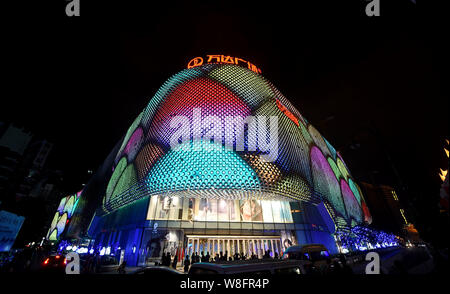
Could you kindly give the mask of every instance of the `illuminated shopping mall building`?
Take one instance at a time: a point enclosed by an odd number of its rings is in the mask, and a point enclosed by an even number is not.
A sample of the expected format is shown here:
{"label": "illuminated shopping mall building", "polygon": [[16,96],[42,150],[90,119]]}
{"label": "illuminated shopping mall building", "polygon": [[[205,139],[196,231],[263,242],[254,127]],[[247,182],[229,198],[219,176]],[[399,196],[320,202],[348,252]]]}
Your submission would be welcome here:
{"label": "illuminated shopping mall building", "polygon": [[[267,249],[280,255],[287,247],[297,244],[322,243],[333,253],[338,252],[339,244],[335,233],[363,223],[370,223],[371,218],[362,194],[341,156],[333,147],[271,83],[263,77],[259,69],[242,59],[225,56],[207,56],[190,61],[188,68],[174,75],[166,81],[135,119],[125,135],[81,194],[81,198],[98,199],[98,205],[91,212],[87,234],[93,238],[97,247],[108,253],[123,249],[129,265],[141,265],[157,260],[166,251],[181,257],[194,251],[214,254],[227,251],[229,256],[237,252],[262,256]],[[242,129],[234,118],[244,118],[246,123]]]}

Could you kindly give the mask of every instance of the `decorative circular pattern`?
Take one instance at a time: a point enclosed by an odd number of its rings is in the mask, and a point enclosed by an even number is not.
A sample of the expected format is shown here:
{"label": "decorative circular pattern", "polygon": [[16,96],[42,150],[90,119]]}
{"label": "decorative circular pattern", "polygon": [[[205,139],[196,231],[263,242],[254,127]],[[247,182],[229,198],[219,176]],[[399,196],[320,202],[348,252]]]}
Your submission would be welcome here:
{"label": "decorative circular pattern", "polygon": [[308,127],[309,134],[310,134],[316,146],[318,146],[326,158],[331,156],[331,154],[325,141],[321,135],[317,130],[315,127],[310,124]]}
{"label": "decorative circular pattern", "polygon": [[128,162],[133,162],[138,151],[144,138],[142,128],[137,128],[133,133],[128,142],[124,150],[124,153],[127,154]]}
{"label": "decorative circular pattern", "polygon": [[121,175],[125,169],[127,165],[127,159],[124,157],[122,157],[119,162],[115,168],[111,177],[108,183],[108,185],[106,191],[106,202],[108,202],[112,195],[115,187]]}
{"label": "decorative circular pattern", "polygon": [[118,153],[116,157],[115,163],[116,165],[119,159],[123,154],[123,151],[125,147],[126,147],[128,143],[130,138],[136,129],[139,125],[142,120],[143,116],[143,113],[141,112],[136,119],[135,119],[130,127],[127,132],[123,140],[120,148]]}
{"label": "decorative circular pattern", "polygon": [[77,193],[63,198],[62,198],[58,207],[57,211],[54,216],[50,225],[46,238],[49,240],[57,240],[64,231],[66,227],[74,213],[81,196],[81,191]]}
{"label": "decorative circular pattern", "polygon": [[348,171],[346,167],[342,161],[341,158],[338,158],[337,161],[337,166],[340,172],[340,173],[345,180],[347,181],[349,177],[349,175]]}
{"label": "decorative circular pattern", "polygon": [[124,170],[117,182],[114,188],[113,192],[111,196],[111,200],[113,200],[119,195],[125,192],[137,182],[137,177],[135,169],[133,164],[129,164]]}
{"label": "decorative circular pattern", "polygon": [[164,152],[161,147],[155,144],[151,143],[149,143],[142,148],[140,152],[137,156],[135,162],[136,167],[138,175],[138,179],[141,180],[145,178],[148,173],[148,172],[153,165],[159,157],[160,159],[164,153]]}
{"label": "decorative circular pattern", "polygon": [[362,222],[362,212],[361,208],[351,190],[349,186],[345,180],[341,179],[340,183],[341,187],[342,196],[344,200],[345,206],[347,213],[349,219],[352,219],[358,223]]}
{"label": "decorative circular pattern", "polygon": [[320,150],[316,145],[311,148],[311,166],[314,182],[314,190],[322,196],[325,200],[329,202],[337,213],[345,218],[347,215],[342,197],[341,195],[339,183],[335,176],[335,174]]}

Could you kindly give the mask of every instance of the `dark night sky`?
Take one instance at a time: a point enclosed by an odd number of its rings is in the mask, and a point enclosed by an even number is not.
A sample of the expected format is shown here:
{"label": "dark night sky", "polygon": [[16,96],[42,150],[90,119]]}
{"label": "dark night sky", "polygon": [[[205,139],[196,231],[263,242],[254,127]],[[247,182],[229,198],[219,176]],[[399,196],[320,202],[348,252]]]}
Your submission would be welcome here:
{"label": "dark night sky", "polygon": [[80,189],[80,175],[88,169],[96,169],[166,78],[185,68],[192,57],[208,54],[228,54],[249,60],[262,69],[263,73],[336,148],[341,150],[355,177],[365,179],[367,171],[377,169],[372,165],[383,159],[384,155],[372,150],[370,142],[362,155],[363,161],[353,158],[348,146],[355,142],[355,137],[370,126],[382,133],[382,141],[404,180],[434,199],[439,191],[438,167],[445,167],[442,148],[448,132],[448,96],[444,96],[443,61],[443,27],[438,24],[428,7],[416,5],[409,1],[399,1],[402,6],[394,7],[384,1],[379,19],[365,17],[363,1],[337,1],[295,6],[257,3],[244,7],[242,3],[224,2],[214,5],[171,2],[164,6],[112,4],[95,7],[82,0],[81,17],[69,19],[64,14],[64,2],[56,7],[48,7],[45,15],[25,16],[18,13],[3,37],[7,55],[4,75],[6,91],[2,96],[1,119],[21,124],[55,144],[50,160],[51,166],[64,170],[71,189]]}

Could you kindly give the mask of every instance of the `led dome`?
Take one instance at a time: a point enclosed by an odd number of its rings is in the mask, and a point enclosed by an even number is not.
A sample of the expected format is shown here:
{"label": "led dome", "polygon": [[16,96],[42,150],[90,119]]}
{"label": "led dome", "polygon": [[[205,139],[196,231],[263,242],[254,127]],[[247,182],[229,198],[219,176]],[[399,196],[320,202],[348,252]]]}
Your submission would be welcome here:
{"label": "led dome", "polygon": [[[257,73],[237,65],[221,64],[207,64],[181,71],[167,80],[135,120],[127,132],[115,159],[112,175],[109,181],[103,201],[103,211],[112,211],[141,198],[154,195],[172,195],[190,197],[228,199],[253,199],[296,201],[305,201],[315,204],[323,202],[333,218],[342,219],[349,225],[371,220],[361,191],[352,177],[341,157],[331,145],[270,82]],[[229,117],[277,117],[277,145],[271,138],[251,137],[248,128],[238,131],[230,121]],[[275,160],[264,160],[267,149],[257,148],[251,151],[252,140],[268,144],[270,148],[277,148]],[[182,117],[189,122],[188,141],[185,137],[178,140],[179,125],[174,123],[174,119]],[[233,147],[227,146],[227,131],[231,128],[236,136],[243,135],[243,141],[235,141]],[[176,149],[172,147],[174,135],[177,142],[183,140]],[[196,120],[196,111],[201,111],[201,121]],[[203,122],[206,117],[214,118],[207,125]],[[194,133],[197,128],[202,136],[196,137]],[[237,144],[243,144],[244,150],[238,150]]]}

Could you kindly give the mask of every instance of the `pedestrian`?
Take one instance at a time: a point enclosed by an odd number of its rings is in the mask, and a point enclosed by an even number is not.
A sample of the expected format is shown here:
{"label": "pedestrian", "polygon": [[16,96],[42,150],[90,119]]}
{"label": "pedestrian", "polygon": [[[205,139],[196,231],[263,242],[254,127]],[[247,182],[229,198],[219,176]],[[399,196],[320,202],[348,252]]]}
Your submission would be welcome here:
{"label": "pedestrian", "polygon": [[186,255],[186,257],[184,261],[184,273],[187,273],[189,269],[190,265],[190,261],[188,255]]}
{"label": "pedestrian", "polygon": [[118,268],[118,270],[117,270],[119,274],[124,274],[127,272],[125,271],[126,265],[126,260],[123,260],[123,261]]}
{"label": "pedestrian", "polygon": [[164,258],[163,264],[161,265],[166,266],[170,266],[170,253],[168,252],[166,252],[166,254]]}
{"label": "pedestrian", "polygon": [[176,269],[178,261],[178,257],[176,253],[175,255],[172,263],[172,267],[175,269]]}
{"label": "pedestrian", "polygon": [[167,252],[166,266],[169,267],[170,267],[171,261],[171,256],[170,252]]}
{"label": "pedestrian", "polygon": [[86,264],[86,268],[84,270],[85,273],[89,273],[90,271],[90,270],[92,263],[92,255],[88,255],[87,258]]}
{"label": "pedestrian", "polygon": [[94,273],[97,273],[99,270],[99,258],[100,258],[98,254],[96,253],[94,258],[92,268]]}
{"label": "pedestrian", "polygon": [[353,270],[351,268],[348,264],[346,258],[343,256],[341,256],[340,261],[342,265],[342,269],[341,270],[342,274],[349,275],[353,274]]}
{"label": "pedestrian", "polygon": [[166,262],[166,254],[164,251],[161,257],[160,265],[165,266]]}

